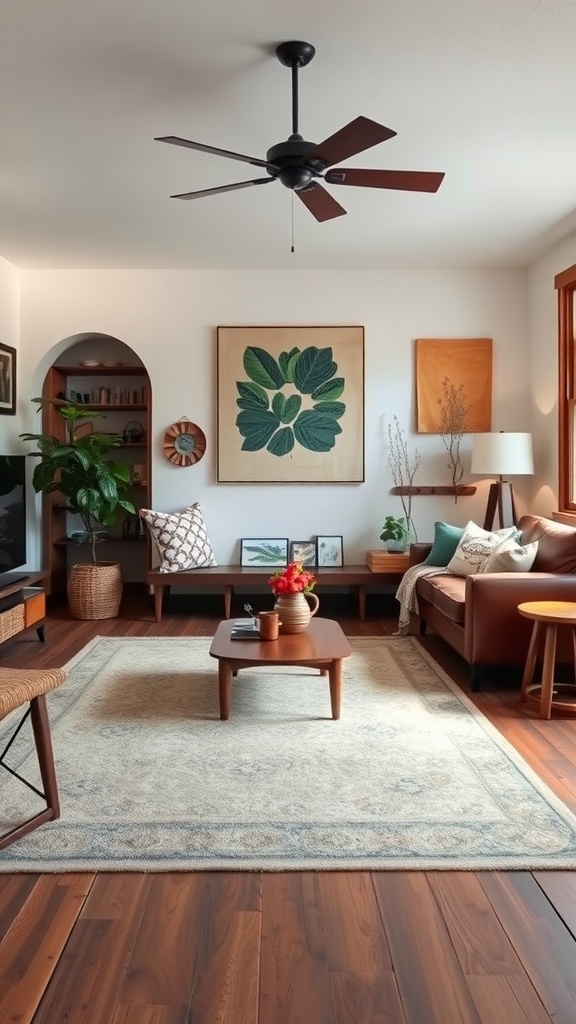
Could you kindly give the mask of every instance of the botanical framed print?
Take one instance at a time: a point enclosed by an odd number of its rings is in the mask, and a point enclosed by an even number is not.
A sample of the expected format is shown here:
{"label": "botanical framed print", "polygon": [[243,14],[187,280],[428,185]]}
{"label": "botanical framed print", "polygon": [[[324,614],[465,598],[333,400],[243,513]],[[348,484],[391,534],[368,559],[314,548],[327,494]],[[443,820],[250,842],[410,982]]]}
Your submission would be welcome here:
{"label": "botanical framed print", "polygon": [[0,414],[14,415],[16,411],[16,349],[0,343]]}
{"label": "botanical framed print", "polygon": [[291,541],[290,546],[290,561],[299,563],[305,566],[316,566],[316,543],[313,539],[312,541]]}
{"label": "botanical framed print", "polygon": [[464,433],[491,431],[492,381],[492,338],[465,338],[461,339],[416,339],[416,380],[417,430],[421,433],[442,433],[443,415],[443,404],[451,390],[460,389],[461,399],[467,408]]}
{"label": "botanical framed print", "polygon": [[240,564],[244,567],[276,568],[286,566],[288,561],[288,538],[242,538]]}
{"label": "botanical framed print", "polygon": [[228,327],[217,327],[217,481],[222,482],[362,482],[364,478],[364,328],[360,326]]}
{"label": "botanical framed print", "polygon": [[343,537],[340,535],[318,535],[316,539],[316,555],[318,567],[339,567],[343,566]]}

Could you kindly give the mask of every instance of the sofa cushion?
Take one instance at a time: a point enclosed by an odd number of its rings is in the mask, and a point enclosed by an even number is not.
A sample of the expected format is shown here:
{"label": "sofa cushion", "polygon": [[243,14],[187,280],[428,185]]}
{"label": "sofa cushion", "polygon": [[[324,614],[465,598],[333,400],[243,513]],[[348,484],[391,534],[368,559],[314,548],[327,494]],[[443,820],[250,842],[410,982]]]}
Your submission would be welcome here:
{"label": "sofa cushion", "polygon": [[521,531],[521,543],[525,545],[534,541],[538,541],[538,550],[532,568],[534,572],[568,573],[576,572],[576,528],[539,516],[531,515],[523,515],[518,523]]}
{"label": "sofa cushion", "polygon": [[432,566],[444,567],[448,565],[455,552],[459,542],[464,532],[464,527],[456,527],[442,521],[436,521],[434,539],[431,551],[425,559],[425,563]]}
{"label": "sofa cushion", "polygon": [[538,541],[534,541],[523,546],[517,542],[514,538],[510,538],[494,550],[489,556],[483,568],[483,573],[500,572],[528,572],[532,567],[538,551]]}
{"label": "sofa cushion", "polygon": [[484,572],[484,567],[490,555],[506,541],[513,537],[518,539],[518,530],[514,526],[493,532],[487,531],[477,525],[473,521],[469,521],[454,555],[447,566],[447,572],[460,576]]}
{"label": "sofa cushion", "polygon": [[450,619],[459,624],[463,624],[465,616],[465,593],[466,581],[464,577],[441,574],[430,577],[420,577],[417,582],[416,587],[417,596],[422,598],[435,606]]}

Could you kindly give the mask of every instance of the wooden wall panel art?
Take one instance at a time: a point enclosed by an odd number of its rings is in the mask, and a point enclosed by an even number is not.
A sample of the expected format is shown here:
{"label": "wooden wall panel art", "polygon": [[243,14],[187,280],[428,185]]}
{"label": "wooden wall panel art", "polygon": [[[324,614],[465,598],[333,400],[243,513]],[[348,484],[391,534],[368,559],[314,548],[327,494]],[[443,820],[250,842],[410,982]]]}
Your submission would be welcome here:
{"label": "wooden wall panel art", "polygon": [[470,406],[466,419],[465,433],[491,431],[492,383],[492,338],[468,338],[464,339],[416,339],[416,388],[417,432],[442,434],[442,401],[444,397],[443,381],[447,378],[450,385],[457,387],[462,386],[466,404]]}

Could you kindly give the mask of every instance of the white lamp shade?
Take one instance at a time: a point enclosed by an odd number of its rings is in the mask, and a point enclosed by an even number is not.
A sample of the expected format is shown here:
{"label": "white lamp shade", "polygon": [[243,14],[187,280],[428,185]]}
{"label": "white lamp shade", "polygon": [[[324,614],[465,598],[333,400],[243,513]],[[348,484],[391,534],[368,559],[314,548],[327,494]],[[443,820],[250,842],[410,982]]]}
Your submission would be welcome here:
{"label": "white lamp shade", "polygon": [[530,433],[506,432],[487,432],[473,435],[471,467],[471,473],[486,476],[530,475],[534,473],[532,446],[532,438]]}

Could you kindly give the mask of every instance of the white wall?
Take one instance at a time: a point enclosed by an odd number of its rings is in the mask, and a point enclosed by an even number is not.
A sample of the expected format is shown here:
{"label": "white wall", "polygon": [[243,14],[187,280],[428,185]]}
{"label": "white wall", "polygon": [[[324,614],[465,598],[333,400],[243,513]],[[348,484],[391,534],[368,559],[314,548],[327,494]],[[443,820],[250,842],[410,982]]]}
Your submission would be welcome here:
{"label": "white wall", "polygon": [[[17,366],[17,415],[22,405],[21,374],[19,344],[20,273],[17,268],[0,256],[0,343],[7,345],[17,350],[16,362]],[[18,439],[19,425],[20,421],[19,416],[1,414],[0,419],[0,452],[13,455],[21,450],[21,443]]]}
{"label": "white wall", "polygon": [[[153,505],[160,510],[175,510],[196,500],[201,502],[218,562],[238,561],[238,541],[241,536],[285,536],[301,540],[318,533],[343,534],[346,562],[364,562],[366,548],[379,546],[379,530],[386,514],[401,514],[400,499],[388,493],[392,484],[385,451],[386,427],[394,413],[423,456],[416,484],[450,484],[441,437],[414,434],[414,339],[420,337],[493,337],[494,343],[493,429],[530,430],[526,349],[528,330],[527,273],[518,270],[319,272],[243,271],[22,271],[20,394],[38,395],[47,369],[73,336],[87,332],[108,333],[129,345],[143,360],[151,377],[153,396]],[[355,485],[228,485],[216,483],[215,326],[227,324],[359,324],[365,326],[365,403],[366,483]],[[480,489],[474,498],[460,498],[456,507],[452,498],[414,498],[413,512],[420,539],[431,538],[435,518],[460,523],[483,518],[487,483],[474,479]],[[200,425],[208,439],[208,453],[197,466],[175,469],[162,455],[161,442],[166,426],[184,415]],[[468,470],[470,439],[466,436],[462,450]],[[33,406],[20,430],[33,427]],[[523,511],[522,484],[519,479],[516,492]]]}
{"label": "white wall", "polygon": [[558,362],[557,358],[558,334],[557,294],[554,288],[554,276],[576,263],[576,232],[549,251],[531,267],[529,275],[529,344],[528,355],[530,374],[531,418],[536,469],[532,506],[533,512],[548,515],[557,509],[558,448]]}

